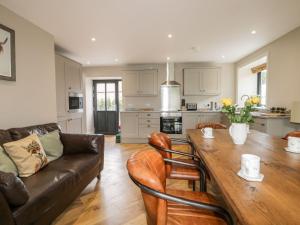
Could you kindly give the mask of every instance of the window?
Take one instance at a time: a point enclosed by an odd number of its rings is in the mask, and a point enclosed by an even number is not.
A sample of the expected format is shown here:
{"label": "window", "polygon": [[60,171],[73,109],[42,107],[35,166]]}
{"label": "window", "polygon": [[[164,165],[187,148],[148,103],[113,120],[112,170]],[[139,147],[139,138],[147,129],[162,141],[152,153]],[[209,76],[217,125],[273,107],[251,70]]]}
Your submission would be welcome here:
{"label": "window", "polygon": [[260,96],[261,100],[261,105],[265,106],[266,104],[266,99],[267,83],[267,70],[263,70],[263,71],[257,73],[257,95]]}

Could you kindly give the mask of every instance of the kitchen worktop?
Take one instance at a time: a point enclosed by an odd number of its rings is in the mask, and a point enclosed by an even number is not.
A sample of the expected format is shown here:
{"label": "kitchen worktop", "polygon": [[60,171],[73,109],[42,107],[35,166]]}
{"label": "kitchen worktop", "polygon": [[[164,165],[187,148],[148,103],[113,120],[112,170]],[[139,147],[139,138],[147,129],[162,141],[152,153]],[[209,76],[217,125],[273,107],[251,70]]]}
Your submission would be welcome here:
{"label": "kitchen worktop", "polygon": [[[173,112],[189,113],[218,113],[222,111],[218,110],[214,110],[214,111],[203,109],[203,110],[187,111],[188,110],[180,111],[169,111],[167,112],[175,113]],[[122,112],[131,113],[129,112],[136,113],[160,113],[165,112],[167,111],[156,110],[151,111],[139,110],[124,110],[126,111],[121,111],[122,114]]]}
{"label": "kitchen worktop", "polygon": [[286,119],[290,118],[290,115],[289,114],[281,115],[274,113],[266,113],[256,112],[252,112],[252,116],[255,118],[270,119]]}

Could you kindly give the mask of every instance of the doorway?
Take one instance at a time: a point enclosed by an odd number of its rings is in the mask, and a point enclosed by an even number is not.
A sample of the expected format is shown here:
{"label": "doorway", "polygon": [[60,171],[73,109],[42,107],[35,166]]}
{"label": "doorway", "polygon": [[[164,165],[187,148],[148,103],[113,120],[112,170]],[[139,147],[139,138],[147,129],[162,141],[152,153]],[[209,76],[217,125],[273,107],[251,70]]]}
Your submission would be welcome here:
{"label": "doorway", "polygon": [[93,97],[94,117],[94,121],[95,133],[107,134],[114,135],[118,133],[119,119],[120,103],[122,96],[122,92],[121,94],[122,89],[121,80],[93,80]]}

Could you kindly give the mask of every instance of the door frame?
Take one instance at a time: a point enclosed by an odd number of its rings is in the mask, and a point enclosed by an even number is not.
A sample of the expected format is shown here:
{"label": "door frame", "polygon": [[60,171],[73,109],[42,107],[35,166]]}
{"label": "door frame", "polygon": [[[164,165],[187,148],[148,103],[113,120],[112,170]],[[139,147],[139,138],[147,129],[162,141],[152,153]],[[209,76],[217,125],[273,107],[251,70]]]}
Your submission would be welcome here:
{"label": "door frame", "polygon": [[[113,135],[117,134],[118,130],[119,122],[119,110],[120,112],[119,106],[120,108],[119,99],[119,81],[123,81],[120,79],[105,79],[101,80],[93,80],[93,109],[94,125],[95,133],[99,133],[96,129],[97,119],[96,121],[97,105],[97,96],[96,87],[97,83],[115,83],[116,110],[117,115],[116,116],[116,132],[101,132],[102,134]],[[105,90],[105,109],[107,109],[106,96],[107,95],[106,88]],[[107,117],[107,115],[105,116]],[[107,118],[105,119],[107,120]],[[107,113],[107,110],[106,111]]]}

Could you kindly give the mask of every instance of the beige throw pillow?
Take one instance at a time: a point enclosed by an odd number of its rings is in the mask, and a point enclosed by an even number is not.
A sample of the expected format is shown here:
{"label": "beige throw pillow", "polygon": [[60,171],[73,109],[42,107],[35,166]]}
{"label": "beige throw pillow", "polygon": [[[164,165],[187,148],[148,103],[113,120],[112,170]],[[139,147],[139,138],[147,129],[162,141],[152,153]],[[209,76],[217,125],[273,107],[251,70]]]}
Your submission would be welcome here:
{"label": "beige throw pillow", "polygon": [[17,141],[6,143],[3,145],[7,153],[17,166],[20,177],[27,177],[32,175],[45,166],[48,162],[45,152],[39,139],[37,135],[34,134],[22,139]]}

